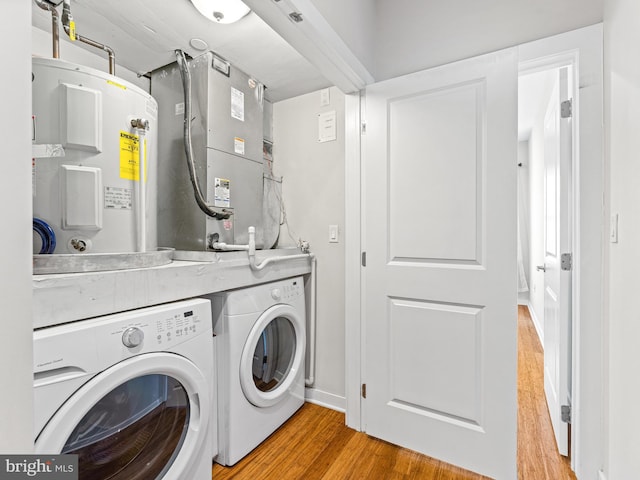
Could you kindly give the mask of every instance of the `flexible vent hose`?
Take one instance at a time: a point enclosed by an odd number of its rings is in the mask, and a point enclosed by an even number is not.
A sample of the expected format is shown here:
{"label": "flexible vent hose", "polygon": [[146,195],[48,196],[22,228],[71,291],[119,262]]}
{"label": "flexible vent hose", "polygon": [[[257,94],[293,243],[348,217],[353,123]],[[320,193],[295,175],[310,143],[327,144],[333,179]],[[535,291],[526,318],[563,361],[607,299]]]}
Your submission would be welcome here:
{"label": "flexible vent hose", "polygon": [[56,246],[56,237],[54,232],[52,228],[46,222],[42,220],[37,218],[33,218],[33,230],[38,233],[42,241],[42,246],[39,254],[53,254]]}
{"label": "flexible vent hose", "polygon": [[183,85],[184,95],[184,145],[191,183],[193,188],[195,200],[198,206],[205,214],[218,220],[227,219],[231,216],[232,212],[225,209],[216,210],[207,204],[203,196],[197,177],[193,153],[191,129],[191,76],[186,58],[182,50],[175,51]]}

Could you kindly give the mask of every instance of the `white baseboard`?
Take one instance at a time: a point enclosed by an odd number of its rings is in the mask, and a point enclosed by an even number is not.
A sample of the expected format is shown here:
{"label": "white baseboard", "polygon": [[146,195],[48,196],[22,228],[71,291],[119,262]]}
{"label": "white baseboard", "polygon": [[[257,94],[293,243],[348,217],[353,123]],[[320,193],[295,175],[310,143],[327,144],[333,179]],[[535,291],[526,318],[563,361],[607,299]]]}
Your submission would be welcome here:
{"label": "white baseboard", "polygon": [[536,317],[535,311],[532,307],[531,303],[530,302],[527,306],[531,317],[535,328],[541,343],[541,345],[544,345],[544,335],[541,323],[537,316]]}
{"label": "white baseboard", "polygon": [[313,388],[305,388],[305,401],[344,413],[346,410],[346,398],[330,393]]}

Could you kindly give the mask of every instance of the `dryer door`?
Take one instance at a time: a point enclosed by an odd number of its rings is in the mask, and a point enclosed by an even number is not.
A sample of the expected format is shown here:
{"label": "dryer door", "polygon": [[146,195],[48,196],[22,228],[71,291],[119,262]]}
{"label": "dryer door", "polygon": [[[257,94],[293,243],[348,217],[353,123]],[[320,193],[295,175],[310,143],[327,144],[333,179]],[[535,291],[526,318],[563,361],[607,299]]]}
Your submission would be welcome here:
{"label": "dryer door", "polygon": [[48,422],[36,440],[36,451],[42,453],[63,453],[79,455],[79,478],[98,480],[124,480],[181,479],[188,478],[197,454],[206,440],[210,408],[208,383],[198,368],[184,357],[169,353],[149,353],[130,358],[117,364],[95,376],[72,395]]}
{"label": "dryer door", "polygon": [[304,357],[306,341],[304,320],[292,306],[281,304],[271,307],[262,314],[251,329],[241,355],[240,370],[240,381],[243,392],[248,401],[258,407],[268,407],[274,405],[286,396],[299,375],[304,375]]}

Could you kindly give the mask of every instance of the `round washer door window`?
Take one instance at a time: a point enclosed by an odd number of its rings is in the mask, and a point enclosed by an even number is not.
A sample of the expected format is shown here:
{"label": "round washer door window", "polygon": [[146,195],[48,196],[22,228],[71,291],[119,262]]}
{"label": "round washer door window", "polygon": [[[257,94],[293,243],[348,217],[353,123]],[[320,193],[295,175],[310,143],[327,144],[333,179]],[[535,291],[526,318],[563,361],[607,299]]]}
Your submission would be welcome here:
{"label": "round washer door window", "polygon": [[268,407],[274,405],[287,395],[289,390],[304,368],[304,356],[306,340],[305,334],[304,321],[294,308],[288,305],[275,305],[264,312],[256,322],[249,333],[242,353],[240,367],[240,382],[245,397],[254,405],[258,407]]}
{"label": "round washer door window", "polygon": [[189,471],[194,455],[203,441],[208,421],[208,390],[206,381],[198,369],[189,361],[177,355],[157,353],[143,355],[126,360],[97,375],[77,391],[60,409],[44,428],[36,441],[36,451],[78,454],[79,478],[98,480],[148,480],[164,478],[171,472],[170,478],[182,478],[181,474]]}

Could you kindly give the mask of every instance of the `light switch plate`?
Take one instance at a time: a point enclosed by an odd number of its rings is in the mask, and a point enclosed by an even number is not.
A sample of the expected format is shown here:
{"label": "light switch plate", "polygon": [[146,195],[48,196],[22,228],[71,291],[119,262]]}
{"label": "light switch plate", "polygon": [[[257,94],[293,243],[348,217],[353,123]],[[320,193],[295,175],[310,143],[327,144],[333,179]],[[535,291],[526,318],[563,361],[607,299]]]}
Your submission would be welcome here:
{"label": "light switch plate", "polygon": [[325,88],[325,89],[320,90],[320,106],[329,106],[330,104],[330,93],[329,88]]}
{"label": "light switch plate", "polygon": [[336,225],[329,225],[329,243],[337,243],[339,242],[338,233],[338,226]]}
{"label": "light switch plate", "polygon": [[617,243],[618,241],[618,214],[612,214],[610,220],[610,242],[613,243]]}

